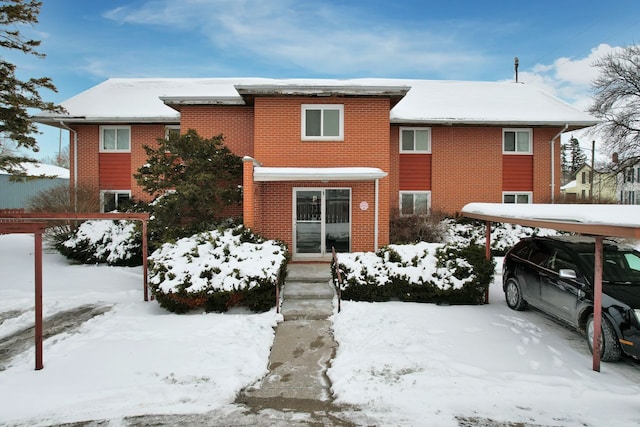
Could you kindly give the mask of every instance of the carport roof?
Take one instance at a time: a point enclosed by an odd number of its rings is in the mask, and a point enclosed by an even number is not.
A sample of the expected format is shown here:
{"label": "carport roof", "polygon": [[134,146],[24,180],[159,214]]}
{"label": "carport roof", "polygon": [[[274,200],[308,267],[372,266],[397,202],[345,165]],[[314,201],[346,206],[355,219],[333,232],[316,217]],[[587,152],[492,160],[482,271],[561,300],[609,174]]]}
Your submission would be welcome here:
{"label": "carport roof", "polygon": [[494,222],[505,222],[534,227],[547,228],[589,235],[611,237],[623,237],[640,239],[640,205],[609,205],[551,204],[513,204],[491,203],[469,203],[463,207],[462,212],[463,216],[476,219]]}

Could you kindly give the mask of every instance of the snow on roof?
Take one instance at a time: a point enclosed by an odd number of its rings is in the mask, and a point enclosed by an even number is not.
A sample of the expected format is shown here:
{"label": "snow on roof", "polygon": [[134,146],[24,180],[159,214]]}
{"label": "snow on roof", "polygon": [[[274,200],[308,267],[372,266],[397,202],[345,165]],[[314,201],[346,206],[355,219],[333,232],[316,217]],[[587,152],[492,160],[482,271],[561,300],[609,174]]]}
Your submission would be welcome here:
{"label": "snow on roof", "polygon": [[382,87],[387,86],[396,88],[406,86],[411,88],[407,94],[391,111],[391,122],[410,123],[549,125],[589,126],[599,122],[596,118],[579,110],[533,86],[506,82],[485,82],[385,79],[287,79],[240,78],[112,78],[105,81],[61,103],[69,114],[61,116],[43,112],[36,116],[36,120],[48,123],[58,119],[86,121],[155,121],[178,122],[179,113],[164,103],[161,98],[223,99],[227,102],[236,100],[242,103],[242,99],[235,86],[279,86],[285,87],[304,86],[340,88]]}
{"label": "snow on roof", "polygon": [[324,168],[315,168],[273,167],[262,167],[256,166],[254,169],[254,178],[256,181],[309,180],[370,180],[379,179],[385,177],[387,173],[378,168],[364,167],[346,167]]}
{"label": "snow on roof", "polygon": [[[20,164],[20,167],[25,170],[27,176],[37,176],[44,175],[58,178],[69,179],[70,175],[70,171],[68,169],[53,165],[38,163],[25,162]],[[0,174],[7,175],[10,174],[4,170],[0,169]]]}
{"label": "snow on roof", "polygon": [[560,190],[564,190],[576,188],[577,186],[577,181],[575,180],[573,180],[560,187]]}
{"label": "snow on roof", "polygon": [[[499,221],[508,223],[510,218],[515,223],[522,223],[522,220],[579,225],[583,233],[602,235],[598,232],[589,233],[587,226],[599,226],[612,227],[619,231],[623,228],[629,228],[634,236],[640,234],[640,205],[614,205],[592,204],[588,205],[568,204],[512,204],[490,203],[469,203],[463,207],[462,214],[473,218],[484,217],[495,217]],[[616,236],[627,237],[623,234],[613,234],[609,236]],[[568,229],[568,231],[578,231]]]}

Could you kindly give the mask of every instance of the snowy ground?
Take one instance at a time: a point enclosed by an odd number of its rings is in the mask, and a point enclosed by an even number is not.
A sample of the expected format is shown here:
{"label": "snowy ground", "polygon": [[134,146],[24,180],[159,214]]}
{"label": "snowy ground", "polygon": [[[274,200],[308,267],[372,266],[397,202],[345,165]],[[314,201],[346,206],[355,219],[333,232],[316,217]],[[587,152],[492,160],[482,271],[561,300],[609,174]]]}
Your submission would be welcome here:
{"label": "snowy ground", "polygon": [[[591,372],[591,357],[581,336],[535,311],[513,312],[506,307],[497,276],[491,290],[491,304],[480,306],[437,306],[428,304],[343,302],[343,311],[333,317],[338,350],[329,373],[338,404],[355,404],[380,425],[406,425],[457,426],[456,417],[485,417],[500,421],[565,426],[640,425],[640,365],[632,361],[602,365],[601,373]],[[112,305],[111,310],[84,323],[77,333],[64,333],[44,342],[44,370],[35,371],[33,348],[15,357],[0,370],[0,425],[42,425],[91,419],[112,419],[112,425],[118,425],[123,416],[164,413],[201,413],[230,407],[239,389],[264,375],[276,317],[275,311],[262,314],[204,314],[176,315],[166,312],[154,302],[143,302],[141,268],[130,268],[70,265],[60,255],[48,251],[44,256],[44,316],[86,304]],[[26,235],[0,235],[0,341],[33,322],[33,237]],[[11,317],[3,320],[2,313],[13,311]]]}

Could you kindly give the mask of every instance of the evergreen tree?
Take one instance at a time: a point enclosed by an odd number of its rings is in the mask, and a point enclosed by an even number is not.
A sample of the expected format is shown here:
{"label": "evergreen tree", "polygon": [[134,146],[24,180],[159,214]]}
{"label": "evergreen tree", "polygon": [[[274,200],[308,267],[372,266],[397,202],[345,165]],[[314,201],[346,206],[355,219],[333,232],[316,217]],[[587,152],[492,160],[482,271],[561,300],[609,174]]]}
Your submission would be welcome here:
{"label": "evergreen tree", "polygon": [[[45,102],[38,93],[42,88],[57,91],[50,78],[44,77],[22,80],[17,77],[15,65],[0,57],[0,136],[0,169],[12,172],[19,172],[19,163],[32,160],[18,154],[9,144],[13,144],[17,148],[26,148],[38,152],[37,142],[34,135],[38,133],[37,126],[32,122],[28,109],[35,109],[53,112],[63,112],[62,108],[50,102]],[[35,49],[40,46],[40,41],[24,37],[16,27],[38,23],[38,16],[42,3],[36,0],[0,0],[0,46],[4,52],[15,50],[42,58],[46,56]]]}
{"label": "evergreen tree", "polygon": [[241,199],[239,188],[242,176],[242,160],[223,145],[223,136],[219,136],[208,139],[202,138],[192,129],[185,134],[169,133],[168,137],[159,139],[156,147],[144,146],[148,158],[147,163],[133,176],[144,191],[155,197],[160,196],[151,207],[154,222],[153,239],[162,242],[204,231],[220,220],[228,207],[239,206]]}
{"label": "evergreen tree", "polygon": [[572,137],[569,143],[562,146],[561,157],[561,165],[563,177],[563,185],[575,178],[575,174],[580,168],[586,164],[587,157],[581,147],[578,138]]}

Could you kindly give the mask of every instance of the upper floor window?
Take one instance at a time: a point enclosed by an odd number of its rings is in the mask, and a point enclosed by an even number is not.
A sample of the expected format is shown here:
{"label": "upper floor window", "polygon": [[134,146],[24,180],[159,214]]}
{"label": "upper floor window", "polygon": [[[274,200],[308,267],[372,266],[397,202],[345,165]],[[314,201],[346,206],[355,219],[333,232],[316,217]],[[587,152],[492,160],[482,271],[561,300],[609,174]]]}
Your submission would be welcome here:
{"label": "upper floor window", "polygon": [[130,152],[130,126],[100,126],[100,152]]}
{"label": "upper floor window", "polygon": [[503,129],[503,154],[531,154],[532,150],[531,137],[532,133],[531,129]]}
{"label": "upper floor window", "polygon": [[429,213],[431,193],[428,191],[400,191],[400,211],[401,215],[423,215]]}
{"label": "upper floor window", "polygon": [[430,128],[400,128],[400,153],[431,153],[431,132]]}
{"label": "upper floor window", "polygon": [[634,168],[631,167],[626,170],[626,175],[625,182],[632,183],[634,182]]}
{"label": "upper floor window", "polygon": [[178,125],[168,125],[166,126],[165,127],[165,139],[167,139],[168,140],[170,136],[180,137],[180,126]]}
{"label": "upper floor window", "polygon": [[304,104],[302,107],[302,124],[301,128],[302,134],[302,140],[313,140],[342,141],[344,138],[343,134],[344,124],[344,106],[336,104]]}
{"label": "upper floor window", "polygon": [[503,203],[514,204],[527,204],[531,203],[532,197],[532,192],[503,192]]}

